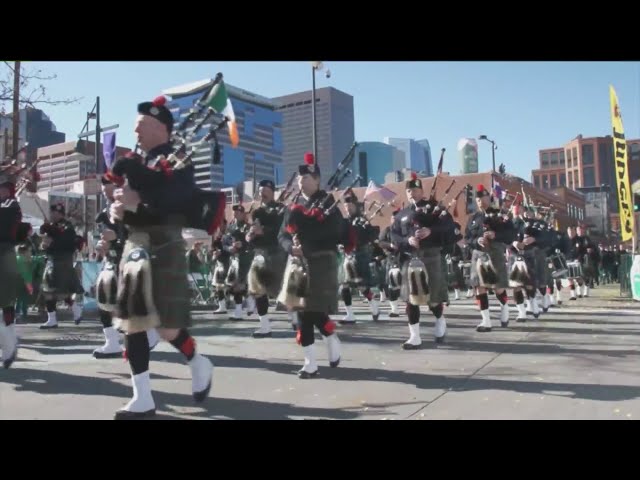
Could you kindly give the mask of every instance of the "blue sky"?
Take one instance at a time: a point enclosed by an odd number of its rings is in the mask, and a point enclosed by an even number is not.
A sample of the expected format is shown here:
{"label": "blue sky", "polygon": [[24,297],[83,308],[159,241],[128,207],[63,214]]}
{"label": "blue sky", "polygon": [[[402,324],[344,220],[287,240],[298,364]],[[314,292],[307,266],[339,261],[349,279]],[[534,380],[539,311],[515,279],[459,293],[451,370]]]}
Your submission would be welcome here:
{"label": "blue sky", "polygon": [[[640,138],[640,62],[333,62],[326,60],[325,65],[332,73],[330,80],[320,73],[317,77],[317,87],[332,86],[354,96],[356,141],[380,141],[386,136],[429,139],[436,164],[440,148],[446,148],[445,169],[456,174],[460,168],[456,148],[459,138],[485,134],[497,142],[496,164],[505,163],[508,170],[529,179],[531,169],[536,168],[539,149],[560,146],[581,133],[586,136],[610,135],[608,84],[614,85],[618,94],[627,138]],[[26,62],[24,67],[58,75],[57,79],[47,82],[48,95],[53,98],[84,97],[78,104],[67,106],[42,106],[59,129],[71,140],[79,133],[97,95],[101,97],[102,126],[120,123],[117,133],[118,145],[134,148],[133,128],[137,102],[153,99],[164,88],[215,76],[218,71],[223,72],[226,82],[268,97],[311,89],[311,67],[309,62],[212,62]],[[480,170],[489,170],[491,163],[491,152],[489,143],[479,142]]]}

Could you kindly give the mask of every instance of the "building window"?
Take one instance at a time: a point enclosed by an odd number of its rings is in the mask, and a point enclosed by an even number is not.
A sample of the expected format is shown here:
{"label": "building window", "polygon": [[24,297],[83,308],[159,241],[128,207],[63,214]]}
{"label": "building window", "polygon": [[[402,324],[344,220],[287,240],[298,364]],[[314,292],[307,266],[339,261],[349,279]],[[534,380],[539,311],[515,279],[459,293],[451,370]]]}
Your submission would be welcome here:
{"label": "building window", "polygon": [[550,156],[550,164],[553,166],[557,166],[558,164],[558,152],[552,152]]}
{"label": "building window", "polygon": [[550,188],[555,188],[558,186],[557,183],[557,174],[556,176],[555,174],[550,176]]}
{"label": "building window", "polygon": [[537,175],[535,175],[534,178],[534,183],[535,187],[540,188],[540,177]]}
{"label": "building window", "polygon": [[566,175],[565,173],[561,173],[560,176],[560,184],[561,186],[565,186],[567,185],[566,180]]}
{"label": "building window", "polygon": [[584,166],[589,165],[593,165],[594,163],[594,148],[593,144],[585,144],[583,145],[582,146],[582,165]]}
{"label": "building window", "polygon": [[561,166],[564,166],[565,164],[565,152],[563,151],[560,152],[559,162]]}
{"label": "building window", "polygon": [[573,163],[576,167],[578,160],[577,147],[573,147],[572,150],[572,155]]}
{"label": "building window", "polygon": [[583,187],[592,187],[596,185],[595,176],[595,170],[593,166],[591,167],[587,167],[583,168]]}
{"label": "building window", "polygon": [[548,166],[549,164],[549,154],[545,152],[541,154],[541,167],[543,168]]}

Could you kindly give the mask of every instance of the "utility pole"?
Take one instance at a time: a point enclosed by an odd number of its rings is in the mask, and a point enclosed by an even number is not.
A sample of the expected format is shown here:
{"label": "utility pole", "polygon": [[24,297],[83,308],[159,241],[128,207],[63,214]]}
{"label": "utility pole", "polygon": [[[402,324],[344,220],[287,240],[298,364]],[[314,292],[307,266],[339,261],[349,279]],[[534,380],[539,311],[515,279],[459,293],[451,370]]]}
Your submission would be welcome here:
{"label": "utility pole", "polygon": [[17,159],[19,146],[20,118],[20,101],[19,103],[20,95],[20,61],[16,61],[14,64],[14,77],[13,100],[13,127],[12,159]]}

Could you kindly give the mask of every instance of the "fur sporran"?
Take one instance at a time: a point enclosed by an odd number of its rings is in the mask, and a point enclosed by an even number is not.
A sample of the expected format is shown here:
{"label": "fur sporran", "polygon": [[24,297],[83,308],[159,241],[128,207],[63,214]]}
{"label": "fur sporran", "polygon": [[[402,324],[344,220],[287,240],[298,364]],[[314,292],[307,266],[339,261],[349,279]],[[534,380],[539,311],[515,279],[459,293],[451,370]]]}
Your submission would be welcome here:
{"label": "fur sporran", "polygon": [[128,332],[131,326],[136,330],[145,330],[159,326],[159,318],[153,298],[151,267],[151,261],[149,253],[140,246],[131,250],[127,256],[123,265],[118,284],[118,292],[116,302],[116,314],[114,320],[114,326]]}
{"label": "fur sporran", "polygon": [[226,286],[230,287],[233,289],[239,281],[239,261],[238,257],[233,257],[230,263],[229,269],[225,280]]}
{"label": "fur sporran", "polygon": [[224,288],[226,284],[226,277],[225,272],[226,274],[224,263],[217,261],[213,276],[213,286],[217,288]]}
{"label": "fur sporran", "polygon": [[494,267],[489,254],[488,253],[484,253],[479,256],[476,263],[476,267],[479,279],[480,286],[488,288],[494,288],[498,282],[498,276],[495,268]]}
{"label": "fur sporran", "polygon": [[426,268],[423,262],[415,256],[414,258],[409,261],[408,270],[409,303],[416,306],[429,304],[429,295],[428,276]]}
{"label": "fur sporran", "polygon": [[400,290],[402,286],[402,276],[401,269],[396,265],[389,269],[388,278],[388,286],[390,290]]}
{"label": "fur sporran", "polygon": [[518,255],[515,260],[510,272],[509,281],[509,286],[515,288],[519,287],[523,287],[530,284],[531,282],[530,276],[528,270],[524,257]]}
{"label": "fur sporran", "polygon": [[358,277],[357,267],[355,255],[351,254],[346,254],[344,260],[343,264],[345,283],[358,283],[362,281],[362,279]]}
{"label": "fur sporran", "polygon": [[268,263],[264,255],[259,254],[254,257],[249,270],[248,279],[248,288],[249,294],[258,297],[264,295],[268,292],[269,285],[277,281],[277,277],[272,267]]}
{"label": "fur sporran", "polygon": [[277,299],[278,302],[286,306],[287,308],[297,310],[304,309],[306,305],[306,298],[309,294],[309,280],[308,269],[303,259],[289,255],[284,274],[284,279],[282,287]]}
{"label": "fur sporran", "polygon": [[100,273],[97,280],[96,289],[97,302],[100,309],[109,312],[114,312],[117,310],[118,280],[116,273],[116,268],[113,264],[108,262]]}

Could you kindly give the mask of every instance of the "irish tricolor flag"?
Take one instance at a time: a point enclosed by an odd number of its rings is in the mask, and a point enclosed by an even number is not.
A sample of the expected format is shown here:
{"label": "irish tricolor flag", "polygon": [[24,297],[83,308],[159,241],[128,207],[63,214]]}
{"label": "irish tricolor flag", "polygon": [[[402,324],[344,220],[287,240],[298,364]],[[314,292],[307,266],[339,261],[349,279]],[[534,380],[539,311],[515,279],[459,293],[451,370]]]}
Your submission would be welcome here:
{"label": "irish tricolor flag", "polygon": [[210,91],[204,102],[217,113],[227,117],[229,120],[228,125],[230,140],[233,147],[237,147],[239,143],[239,137],[236,120],[232,105],[227,93],[225,83],[222,80],[213,86]]}

